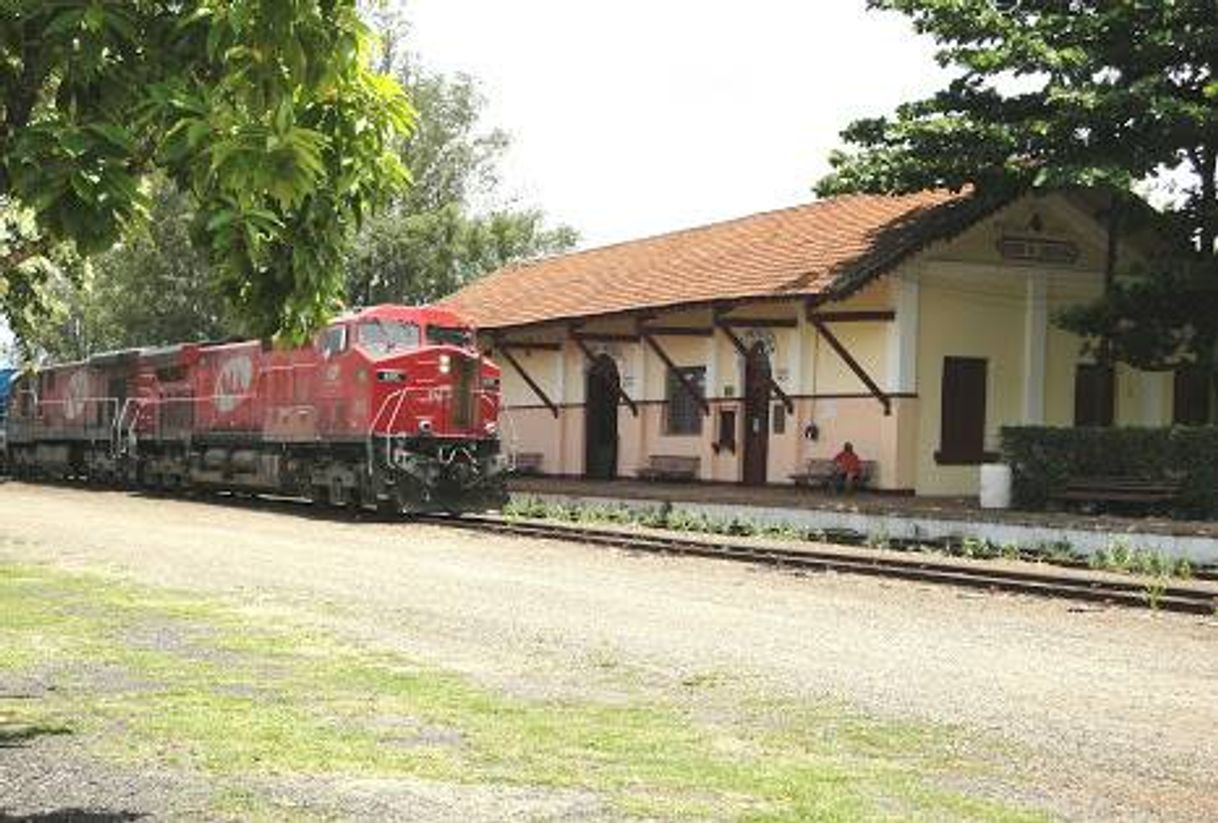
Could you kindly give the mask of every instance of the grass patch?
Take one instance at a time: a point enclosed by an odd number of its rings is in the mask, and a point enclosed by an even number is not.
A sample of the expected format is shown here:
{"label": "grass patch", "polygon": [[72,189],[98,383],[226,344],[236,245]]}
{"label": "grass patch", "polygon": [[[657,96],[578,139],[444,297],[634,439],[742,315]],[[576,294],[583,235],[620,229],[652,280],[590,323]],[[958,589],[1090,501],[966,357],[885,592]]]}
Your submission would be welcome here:
{"label": "grass patch", "polygon": [[[172,767],[213,777],[217,814],[274,818],[276,805],[244,781],[296,776],[422,778],[460,784],[496,784],[593,792],[619,814],[668,819],[733,819],[749,821],[846,820],[889,817],[935,820],[1034,820],[1036,815],[940,787],[939,778],[980,769],[954,753],[951,734],[939,728],[869,721],[835,706],[771,702],[729,706],[712,713],[673,701],[610,702],[518,699],[398,655],[352,647],[339,638],[283,620],[266,621],[232,606],[190,595],[32,566],[0,565],[0,679],[25,677],[57,685],[37,698],[0,703],[0,741],[5,728],[71,730],[90,750],[136,766]],[[704,695],[720,676],[713,673],[688,685]]]}

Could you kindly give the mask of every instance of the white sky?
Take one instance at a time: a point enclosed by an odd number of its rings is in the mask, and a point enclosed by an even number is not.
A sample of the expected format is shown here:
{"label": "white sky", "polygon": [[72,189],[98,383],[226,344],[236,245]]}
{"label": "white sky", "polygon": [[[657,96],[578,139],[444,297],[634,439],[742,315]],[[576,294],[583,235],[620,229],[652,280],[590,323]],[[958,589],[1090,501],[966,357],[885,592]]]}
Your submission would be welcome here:
{"label": "white sky", "polygon": [[827,157],[844,125],[856,117],[889,113],[899,102],[928,94],[943,84],[945,75],[932,60],[933,42],[915,35],[904,17],[865,10],[865,0],[617,0],[597,3],[582,0],[406,0],[412,30],[410,47],[433,71],[465,71],[478,79],[487,98],[486,123],[510,131],[514,143],[504,166],[504,188],[522,204],[543,207],[552,222],[566,222],[580,231],[585,246],[600,245],[811,200],[811,183],[828,170]]}

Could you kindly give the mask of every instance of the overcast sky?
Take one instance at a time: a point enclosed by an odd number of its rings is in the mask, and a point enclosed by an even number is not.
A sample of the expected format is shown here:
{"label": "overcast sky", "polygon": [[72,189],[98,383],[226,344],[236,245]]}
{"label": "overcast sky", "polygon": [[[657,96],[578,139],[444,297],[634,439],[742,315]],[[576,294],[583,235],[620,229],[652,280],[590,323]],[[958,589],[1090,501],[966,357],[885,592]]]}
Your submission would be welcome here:
{"label": "overcast sky", "polygon": [[407,13],[412,23],[412,48],[433,71],[463,71],[478,78],[488,100],[486,122],[510,131],[514,144],[505,164],[505,189],[523,204],[542,207],[553,221],[567,222],[581,232],[584,246],[600,245],[811,200],[810,185],[828,169],[827,157],[844,125],[856,117],[889,112],[901,101],[929,93],[944,83],[929,39],[915,36],[904,17],[865,10],[865,0],[617,0],[608,3],[574,0],[406,0]]}

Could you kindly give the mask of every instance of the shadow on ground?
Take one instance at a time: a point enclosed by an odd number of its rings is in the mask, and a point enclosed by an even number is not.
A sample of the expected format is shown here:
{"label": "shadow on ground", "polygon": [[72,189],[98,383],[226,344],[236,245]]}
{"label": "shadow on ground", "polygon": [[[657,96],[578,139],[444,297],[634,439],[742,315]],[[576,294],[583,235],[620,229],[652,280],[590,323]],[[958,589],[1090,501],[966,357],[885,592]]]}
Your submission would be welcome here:
{"label": "shadow on ground", "polygon": [[[22,748],[37,738],[48,736],[55,736],[71,734],[72,730],[68,727],[56,725],[0,725],[0,749]],[[1,817],[0,816],[0,821],[8,818]]]}
{"label": "shadow on ground", "polygon": [[0,823],[120,823],[124,821],[133,821],[146,817],[144,813],[74,808],[63,808],[56,810],[23,815],[14,815],[0,808]]}

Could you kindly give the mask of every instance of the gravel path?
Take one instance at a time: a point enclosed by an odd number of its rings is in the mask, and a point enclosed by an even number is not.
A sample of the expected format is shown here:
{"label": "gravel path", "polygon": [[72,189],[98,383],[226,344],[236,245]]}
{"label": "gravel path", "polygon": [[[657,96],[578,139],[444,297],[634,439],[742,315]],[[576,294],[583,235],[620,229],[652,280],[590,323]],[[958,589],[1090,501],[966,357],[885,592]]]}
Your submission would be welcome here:
{"label": "gravel path", "polygon": [[1023,795],[1072,819],[1218,820],[1218,620],[1120,610],[834,575],[799,577],[723,563],[641,556],[571,544],[489,536],[419,525],[352,522],[215,503],[157,500],[127,494],[11,484],[0,485],[0,558],[49,561],[68,568],[108,568],[141,582],[230,595],[276,608],[299,606],[363,642],[384,644],[520,693],[611,694],[628,671],[632,687],[665,691],[700,678],[715,677],[741,692],[840,699],[878,717],[919,719],[958,726],[974,738],[1011,746],[1012,768],[1024,776]]}

